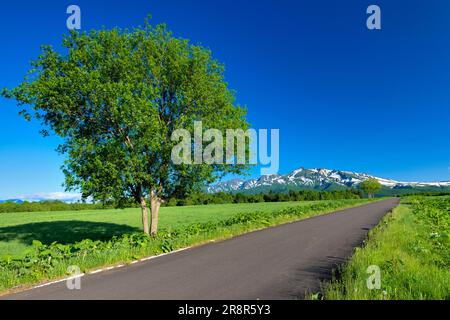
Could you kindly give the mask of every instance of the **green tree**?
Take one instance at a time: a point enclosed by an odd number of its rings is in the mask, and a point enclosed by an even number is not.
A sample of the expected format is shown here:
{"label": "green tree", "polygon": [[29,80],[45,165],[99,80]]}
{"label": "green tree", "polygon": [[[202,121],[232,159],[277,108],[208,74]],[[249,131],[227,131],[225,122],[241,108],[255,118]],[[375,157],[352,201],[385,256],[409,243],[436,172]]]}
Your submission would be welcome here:
{"label": "green tree", "polygon": [[[58,150],[67,156],[63,167],[66,190],[81,190],[84,199],[91,197],[96,201],[114,201],[120,205],[131,197],[141,206],[144,233],[156,235],[159,207],[164,200],[174,196],[180,197],[202,187],[227,173],[241,173],[248,168],[244,165],[190,165],[186,164],[176,165],[171,161],[171,150],[177,142],[171,141],[172,134],[176,129],[183,128],[193,134],[194,121],[202,121],[203,129],[247,129],[246,110],[234,103],[234,93],[229,90],[224,78],[224,66],[212,57],[211,51],[199,45],[190,44],[188,40],[176,38],[166,29],[165,25],[151,26],[147,20],[144,26],[132,29],[95,30],[81,33],[73,31],[62,40],[65,53],[60,54],[50,46],[43,46],[41,55],[33,63],[29,74],[21,84],[13,89],[3,89],[2,95],[16,100],[21,109],[20,113],[28,120],[34,117],[43,124],[42,135],[49,135],[48,129],[64,139]],[[149,200],[151,211],[151,222],[149,227],[147,204]]]}
{"label": "green tree", "polygon": [[360,184],[360,188],[367,194],[369,198],[373,198],[374,194],[380,190],[382,186],[381,185],[377,179],[373,178],[369,178]]}

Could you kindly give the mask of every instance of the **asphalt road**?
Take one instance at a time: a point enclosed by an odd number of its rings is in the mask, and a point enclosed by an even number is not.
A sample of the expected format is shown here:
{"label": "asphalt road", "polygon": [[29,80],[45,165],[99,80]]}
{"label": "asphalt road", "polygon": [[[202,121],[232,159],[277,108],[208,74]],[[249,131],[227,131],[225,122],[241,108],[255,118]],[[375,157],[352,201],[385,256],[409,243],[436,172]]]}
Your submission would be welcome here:
{"label": "asphalt road", "polygon": [[124,267],[82,277],[80,290],[68,290],[66,281],[2,297],[8,299],[189,299],[201,299],[302,299],[307,292],[319,292],[321,281],[330,278],[332,269],[350,257],[354,248],[362,244],[369,230],[374,227],[389,210],[399,203],[396,198],[370,204],[271,228],[243,235],[226,241],[208,244]]}

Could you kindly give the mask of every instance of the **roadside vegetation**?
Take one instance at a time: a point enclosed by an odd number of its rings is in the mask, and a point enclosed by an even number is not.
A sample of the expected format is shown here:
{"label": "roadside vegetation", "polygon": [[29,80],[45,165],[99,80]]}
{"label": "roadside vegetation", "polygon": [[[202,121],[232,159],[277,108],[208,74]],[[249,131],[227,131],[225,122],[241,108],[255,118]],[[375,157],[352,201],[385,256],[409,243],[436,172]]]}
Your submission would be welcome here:
{"label": "roadside vegetation", "polygon": [[[364,248],[356,250],[355,255],[342,269],[338,278],[325,286],[324,295],[325,299],[372,299],[376,300],[389,299],[395,300],[442,299],[446,300],[450,299],[450,196],[436,197],[413,196],[403,199],[401,204],[379,224],[379,226],[370,232],[369,240]],[[381,272],[381,288],[369,290],[366,283],[369,276],[367,272],[368,267],[373,265],[378,266]]]}
{"label": "roadside vegetation", "polygon": [[[204,207],[209,211],[209,216],[202,221],[198,220],[189,224],[183,224],[169,223],[161,229],[157,236],[151,237],[138,231],[115,236],[107,240],[93,240],[88,238],[74,243],[60,243],[56,242],[44,243],[37,239],[31,240],[31,245],[20,258],[6,255],[0,259],[0,292],[21,285],[33,284],[67,275],[67,267],[73,265],[79,266],[83,273],[98,267],[123,263],[129,263],[134,260],[145,257],[170,252],[177,249],[210,241],[224,239],[248,232],[287,222],[294,221],[366,203],[370,200],[356,199],[351,200],[320,201],[293,205],[289,203],[272,204],[272,210],[267,209],[267,204],[250,204],[246,211],[239,207],[240,213],[227,210],[234,213],[221,219],[211,214],[213,206]],[[177,218],[187,221],[187,217],[180,214]],[[276,205],[286,205],[276,209]],[[52,230],[50,224],[47,230]],[[195,207],[196,211],[202,207]],[[79,228],[84,224],[80,223]]]}

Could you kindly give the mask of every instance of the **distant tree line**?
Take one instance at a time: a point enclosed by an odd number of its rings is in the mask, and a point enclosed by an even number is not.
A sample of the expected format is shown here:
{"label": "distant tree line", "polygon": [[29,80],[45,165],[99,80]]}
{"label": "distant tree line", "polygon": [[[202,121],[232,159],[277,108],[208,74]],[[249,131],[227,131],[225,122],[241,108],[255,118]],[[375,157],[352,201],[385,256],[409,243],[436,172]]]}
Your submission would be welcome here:
{"label": "distant tree line", "polygon": [[418,196],[416,195],[423,196],[450,196],[450,192],[412,192],[410,193],[405,193],[398,195],[401,197]]}
{"label": "distant tree line", "polygon": [[[363,197],[359,190],[352,189],[338,191],[314,191],[310,190],[298,191],[290,191],[287,193],[274,193],[274,192],[254,194],[247,194],[237,193],[235,194],[222,192],[213,194],[201,193],[196,193],[181,199],[171,198],[162,205],[167,206],[177,206],[200,205],[216,204],[237,203],[281,202],[292,201],[309,201],[326,200],[349,199],[357,199]],[[67,203],[59,201],[25,202],[22,203],[8,202],[0,204],[0,213],[13,212],[27,212],[50,211],[75,211],[86,210],[109,209],[121,207],[139,207],[131,198],[129,201],[121,202],[120,206],[116,203],[111,202],[99,203]]]}
{"label": "distant tree line", "polygon": [[112,204],[92,203],[68,203],[60,201],[43,201],[39,202],[25,202],[21,203],[11,202],[0,203],[0,213],[11,212],[26,212],[49,211],[74,211],[112,208],[116,207]]}
{"label": "distant tree line", "polygon": [[213,204],[240,203],[278,202],[297,201],[337,200],[338,199],[357,199],[363,197],[360,191],[353,189],[346,189],[348,190],[332,191],[316,191],[310,190],[294,191],[290,191],[287,193],[276,193],[271,191],[268,193],[250,194],[236,193],[235,194],[222,192],[212,194],[202,193],[196,193],[182,199],[171,198],[165,205],[168,206],[204,205]]}

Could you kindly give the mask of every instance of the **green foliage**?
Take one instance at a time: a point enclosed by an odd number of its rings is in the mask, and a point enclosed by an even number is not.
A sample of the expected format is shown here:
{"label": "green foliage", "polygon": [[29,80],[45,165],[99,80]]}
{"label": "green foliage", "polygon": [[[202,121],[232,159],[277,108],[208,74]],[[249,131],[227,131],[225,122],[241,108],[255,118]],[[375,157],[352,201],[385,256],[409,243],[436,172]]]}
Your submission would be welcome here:
{"label": "green foliage", "polygon": [[382,186],[377,179],[373,178],[369,178],[361,183],[360,186],[361,190],[362,190],[371,197],[382,188]]}
{"label": "green foliage", "polygon": [[219,192],[214,194],[198,193],[194,193],[182,199],[172,198],[164,205],[169,206],[201,205],[234,203],[249,203],[272,202],[303,201],[331,200],[346,199],[357,199],[361,198],[361,194],[357,191],[353,189],[345,189],[347,190],[331,191],[318,191],[308,190],[294,191],[292,190],[287,193],[272,193],[274,192],[256,194],[230,193]]}
{"label": "green foliage", "polygon": [[[364,248],[358,250],[348,264],[343,268],[339,278],[326,286],[325,295],[327,299],[439,299],[450,300],[450,243],[448,235],[450,234],[450,197],[428,197],[416,196],[409,198],[405,198],[397,209],[383,220],[377,228],[370,233],[370,239]],[[367,275],[366,270],[369,265],[379,265],[381,272],[381,290],[369,290],[366,285]]]}

